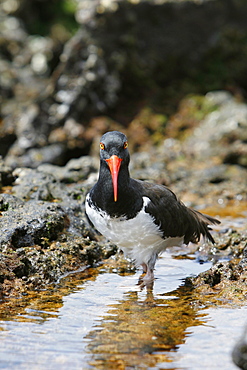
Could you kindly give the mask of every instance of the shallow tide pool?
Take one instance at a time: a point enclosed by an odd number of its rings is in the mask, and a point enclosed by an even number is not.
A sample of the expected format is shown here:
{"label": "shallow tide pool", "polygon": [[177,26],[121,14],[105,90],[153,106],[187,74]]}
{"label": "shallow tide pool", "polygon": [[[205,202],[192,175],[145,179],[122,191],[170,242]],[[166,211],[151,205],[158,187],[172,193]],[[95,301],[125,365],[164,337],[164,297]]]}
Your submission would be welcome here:
{"label": "shallow tide pool", "polygon": [[235,308],[207,305],[203,297],[201,306],[193,295],[193,290],[183,284],[183,279],[208,269],[211,263],[199,264],[194,258],[174,259],[167,251],[158,261],[155,274],[156,278],[153,289],[141,289],[137,284],[140,271],[120,274],[118,267],[109,269],[109,264],[81,271],[63,278],[57,284],[42,292],[34,292],[20,299],[4,303],[0,318],[0,369],[7,369],[108,369],[217,369],[222,368],[232,370],[238,368],[232,363],[231,354],[234,345],[239,338],[247,321],[247,307]]}

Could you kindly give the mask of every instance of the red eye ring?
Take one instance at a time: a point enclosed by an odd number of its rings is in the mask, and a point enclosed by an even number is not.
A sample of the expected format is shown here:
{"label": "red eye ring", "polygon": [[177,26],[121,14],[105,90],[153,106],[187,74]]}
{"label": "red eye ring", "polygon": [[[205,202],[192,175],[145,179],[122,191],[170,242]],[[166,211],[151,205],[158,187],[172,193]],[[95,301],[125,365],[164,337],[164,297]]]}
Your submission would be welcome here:
{"label": "red eye ring", "polygon": [[100,145],[100,149],[103,150],[105,149],[105,146],[101,141]]}
{"label": "red eye ring", "polygon": [[128,146],[128,142],[126,142],[128,141],[124,142],[123,148],[126,149]]}

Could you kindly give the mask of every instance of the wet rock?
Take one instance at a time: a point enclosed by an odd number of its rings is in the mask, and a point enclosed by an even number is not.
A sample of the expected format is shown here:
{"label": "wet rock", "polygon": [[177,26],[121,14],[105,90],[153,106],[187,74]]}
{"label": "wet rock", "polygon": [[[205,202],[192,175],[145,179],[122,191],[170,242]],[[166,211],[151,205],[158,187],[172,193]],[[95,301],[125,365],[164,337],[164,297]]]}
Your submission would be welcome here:
{"label": "wet rock", "polygon": [[105,256],[104,251],[100,245],[94,242],[92,242],[82,237],[73,237],[62,239],[50,244],[46,249],[41,248],[37,246],[33,248],[25,248],[24,254],[22,249],[15,251],[19,254],[22,254],[22,261],[23,257],[28,260],[30,267],[28,274],[24,275],[28,277],[26,284],[30,287],[39,289],[46,284],[49,283],[55,282],[65,274],[76,270],[86,265],[92,265],[97,262]]}
{"label": "wet rock", "polygon": [[[1,253],[0,266],[0,278],[1,290],[3,290],[2,283],[3,285],[5,281],[12,281],[16,279],[20,278],[23,276],[28,276],[28,271],[31,265],[30,261],[25,258],[21,259],[18,257],[17,253],[13,251],[9,251],[9,252],[5,254]],[[3,291],[1,293],[2,297],[3,295]]]}
{"label": "wet rock", "polygon": [[219,262],[216,264],[209,270],[198,278],[197,277],[198,281],[201,277],[203,280],[203,282],[211,287],[214,287],[219,284],[224,280],[229,281],[233,280],[234,281],[239,280],[240,274],[243,270],[240,268],[236,268],[232,263],[228,262]]}
{"label": "wet rock", "polygon": [[[198,275],[197,277],[187,278],[187,283],[192,284],[195,289],[195,294],[201,294],[208,296],[208,300],[217,304],[227,304],[241,305],[246,304],[247,294],[247,287],[246,283],[247,279],[246,251],[247,241],[247,237],[246,233],[236,233],[231,232],[226,237],[227,240],[224,246],[221,241],[221,246],[217,244],[216,248],[227,249],[228,247],[228,257],[236,257],[229,261],[220,261],[216,263],[208,270]],[[229,239],[229,235],[233,236]]]}
{"label": "wet rock", "polygon": [[[75,184],[68,186],[58,180],[53,174],[37,170],[34,170],[27,168],[17,169],[14,172],[16,178],[15,184],[13,187],[13,194],[22,199],[29,200],[39,200],[49,202],[56,202],[57,205],[61,206],[69,219],[68,227],[68,231],[72,231],[78,235],[86,237],[89,236],[93,238],[94,233],[87,221],[85,214],[85,208],[84,203],[86,194],[88,190],[80,184]],[[63,174],[65,181],[68,168],[77,168],[76,166],[77,160],[76,159],[73,166],[71,162],[66,170],[65,168]],[[83,161],[87,168],[88,161]],[[54,165],[54,175],[57,169]],[[53,168],[48,166],[49,170]],[[61,176],[62,178],[62,173],[60,171]]]}
{"label": "wet rock", "polygon": [[27,168],[16,169],[13,173],[15,175],[16,179],[13,190],[14,194],[19,198],[28,200],[31,199],[48,201],[50,200],[54,200],[52,193],[53,185],[58,183],[53,175],[48,174]]}
{"label": "wet rock", "polygon": [[11,206],[8,202],[8,197],[4,199],[4,195],[1,195],[1,209],[2,209],[0,221],[1,234],[0,239],[0,247],[3,252],[7,248],[15,249],[26,246],[31,246],[37,244],[42,244],[44,240],[51,241],[57,238],[58,234],[64,229],[66,222],[66,215],[59,205],[46,203],[39,201],[31,201],[23,203],[17,200],[11,202]]}
{"label": "wet rock", "polygon": [[46,288],[47,284],[55,283],[64,275],[90,265],[92,266],[100,260],[107,258],[113,253],[111,248],[105,249],[100,245],[85,238],[72,236],[62,238],[51,243],[44,240],[44,244],[20,247],[15,250],[10,248],[6,249],[0,253],[0,296],[4,298],[7,296],[17,296],[30,290],[38,290]]}

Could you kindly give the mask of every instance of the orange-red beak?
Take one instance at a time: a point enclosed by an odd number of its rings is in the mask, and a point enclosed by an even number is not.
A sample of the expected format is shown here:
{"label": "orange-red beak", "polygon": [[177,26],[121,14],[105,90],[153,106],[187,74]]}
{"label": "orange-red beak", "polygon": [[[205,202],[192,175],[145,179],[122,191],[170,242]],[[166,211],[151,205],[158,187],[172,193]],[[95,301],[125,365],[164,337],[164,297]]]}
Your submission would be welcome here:
{"label": "orange-red beak", "polygon": [[114,195],[114,199],[115,203],[117,201],[118,191],[118,176],[120,167],[122,160],[122,159],[115,155],[113,155],[108,159],[106,159],[106,163],[107,162],[111,173],[113,186]]}

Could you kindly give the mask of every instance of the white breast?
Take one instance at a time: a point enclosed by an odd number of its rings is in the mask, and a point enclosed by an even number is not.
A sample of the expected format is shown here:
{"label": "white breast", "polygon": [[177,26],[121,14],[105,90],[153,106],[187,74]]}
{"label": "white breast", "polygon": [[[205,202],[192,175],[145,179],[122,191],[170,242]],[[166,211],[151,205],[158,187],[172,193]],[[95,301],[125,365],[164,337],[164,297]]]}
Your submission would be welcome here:
{"label": "white breast", "polygon": [[139,265],[143,263],[147,263],[154,254],[156,255],[163,251],[168,247],[176,245],[177,247],[183,243],[183,237],[170,238],[162,239],[162,233],[154,222],[153,217],[149,214],[145,212],[145,207],[151,200],[147,197],[143,197],[143,207],[134,219],[118,218],[112,218],[103,211],[97,210],[93,206],[89,206],[89,195],[87,195],[86,202],[86,212],[89,218],[97,230],[108,239],[117,245],[128,256],[135,261],[136,265]]}

